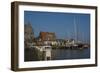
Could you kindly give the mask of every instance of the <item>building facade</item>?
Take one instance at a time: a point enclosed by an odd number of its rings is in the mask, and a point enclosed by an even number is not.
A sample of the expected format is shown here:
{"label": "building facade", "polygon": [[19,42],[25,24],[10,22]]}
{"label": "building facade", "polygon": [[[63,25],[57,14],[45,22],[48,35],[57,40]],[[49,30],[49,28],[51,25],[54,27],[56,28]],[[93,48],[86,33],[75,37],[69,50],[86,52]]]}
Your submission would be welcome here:
{"label": "building facade", "polygon": [[56,38],[55,33],[51,32],[40,32],[39,38],[40,37],[42,41],[52,41],[56,40]]}

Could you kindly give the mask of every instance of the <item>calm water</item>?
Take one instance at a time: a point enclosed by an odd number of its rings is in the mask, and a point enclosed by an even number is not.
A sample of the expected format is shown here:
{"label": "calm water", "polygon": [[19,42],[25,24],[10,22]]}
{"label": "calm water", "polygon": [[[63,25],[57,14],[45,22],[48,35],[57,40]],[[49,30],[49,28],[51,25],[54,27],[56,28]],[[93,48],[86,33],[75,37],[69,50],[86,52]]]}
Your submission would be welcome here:
{"label": "calm water", "polygon": [[52,52],[52,59],[54,60],[58,60],[71,59],[79,59],[90,58],[90,49],[88,48],[83,49],[79,50],[81,49],[53,49]]}
{"label": "calm water", "polygon": [[[52,49],[51,56],[53,61],[54,60],[58,60],[71,59],[83,59],[90,58],[90,49],[88,48],[83,49],[79,50],[81,49]],[[38,58],[38,53],[33,49],[25,49],[24,53],[25,51],[24,58],[25,56],[24,61],[40,61]]]}

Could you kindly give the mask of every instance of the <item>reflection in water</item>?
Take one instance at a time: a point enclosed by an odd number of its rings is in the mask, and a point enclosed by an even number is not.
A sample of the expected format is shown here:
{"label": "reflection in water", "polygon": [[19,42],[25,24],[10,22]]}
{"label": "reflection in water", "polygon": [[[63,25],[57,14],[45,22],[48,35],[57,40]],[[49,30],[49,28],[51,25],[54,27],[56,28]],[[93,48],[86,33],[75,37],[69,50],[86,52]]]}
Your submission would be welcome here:
{"label": "reflection in water", "polygon": [[57,60],[70,59],[79,59],[90,58],[90,49],[88,48],[84,49],[52,49],[52,60]]}
{"label": "reflection in water", "polygon": [[[65,60],[70,59],[85,59],[90,58],[90,49],[88,48],[84,48],[86,49],[52,49],[51,54],[51,60],[62,60],[67,59]],[[24,61],[44,61],[44,56],[45,58],[44,52],[43,54],[37,50],[33,49],[35,48],[29,49],[30,48],[26,49],[25,49],[24,53],[25,51],[24,57]],[[47,56],[47,58],[48,58],[48,57]]]}

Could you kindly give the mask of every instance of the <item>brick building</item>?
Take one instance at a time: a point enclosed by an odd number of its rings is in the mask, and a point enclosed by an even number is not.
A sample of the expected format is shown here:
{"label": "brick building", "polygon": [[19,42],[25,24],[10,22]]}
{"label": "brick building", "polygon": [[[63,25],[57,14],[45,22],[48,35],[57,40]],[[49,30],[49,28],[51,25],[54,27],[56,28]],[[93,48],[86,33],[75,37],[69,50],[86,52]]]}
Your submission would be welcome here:
{"label": "brick building", "polygon": [[39,38],[40,37],[42,41],[52,41],[56,40],[56,38],[55,33],[51,32],[40,32]]}

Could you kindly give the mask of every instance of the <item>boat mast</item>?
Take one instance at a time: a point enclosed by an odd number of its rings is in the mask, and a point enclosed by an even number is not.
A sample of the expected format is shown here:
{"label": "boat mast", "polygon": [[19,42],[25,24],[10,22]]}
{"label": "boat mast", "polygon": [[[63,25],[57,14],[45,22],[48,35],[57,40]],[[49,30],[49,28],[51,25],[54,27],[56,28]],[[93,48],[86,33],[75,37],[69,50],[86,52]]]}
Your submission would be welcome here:
{"label": "boat mast", "polygon": [[77,26],[76,21],[74,16],[74,33],[75,31],[74,35],[75,33],[75,37],[74,40],[75,38],[75,42],[76,44],[78,40],[77,35]]}

